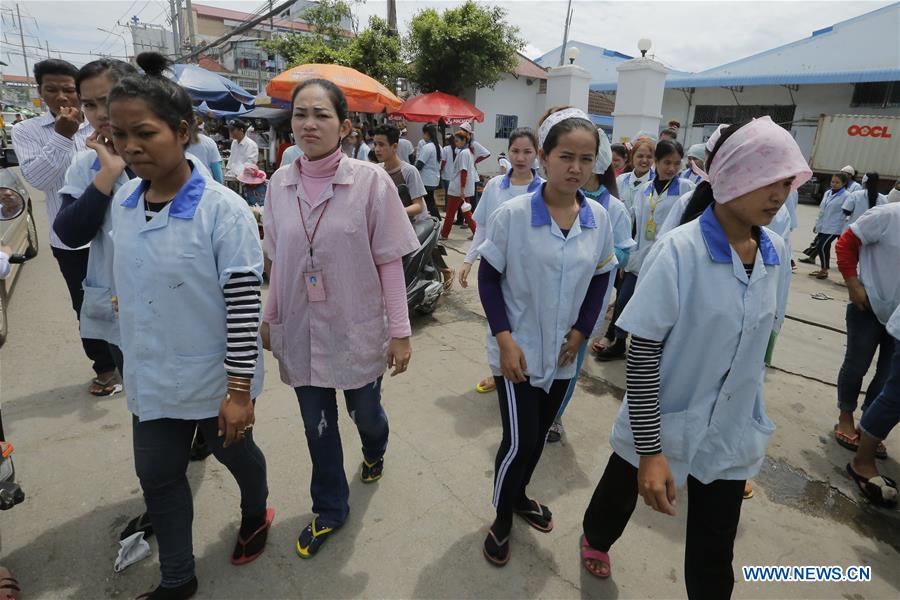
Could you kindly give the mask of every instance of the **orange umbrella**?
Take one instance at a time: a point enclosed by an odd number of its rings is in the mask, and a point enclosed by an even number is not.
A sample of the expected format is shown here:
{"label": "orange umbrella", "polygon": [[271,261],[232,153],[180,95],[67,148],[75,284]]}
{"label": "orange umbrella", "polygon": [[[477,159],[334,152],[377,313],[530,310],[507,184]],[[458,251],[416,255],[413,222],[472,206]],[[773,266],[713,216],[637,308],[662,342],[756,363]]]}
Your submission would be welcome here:
{"label": "orange umbrella", "polygon": [[345,93],[350,111],[369,113],[379,113],[385,110],[389,112],[396,110],[404,103],[386,87],[374,79],[352,68],[331,64],[304,64],[290,69],[273,78],[266,86],[266,92],[270,97],[290,103],[293,89],[300,83],[306,80],[319,78],[328,80],[336,84]]}

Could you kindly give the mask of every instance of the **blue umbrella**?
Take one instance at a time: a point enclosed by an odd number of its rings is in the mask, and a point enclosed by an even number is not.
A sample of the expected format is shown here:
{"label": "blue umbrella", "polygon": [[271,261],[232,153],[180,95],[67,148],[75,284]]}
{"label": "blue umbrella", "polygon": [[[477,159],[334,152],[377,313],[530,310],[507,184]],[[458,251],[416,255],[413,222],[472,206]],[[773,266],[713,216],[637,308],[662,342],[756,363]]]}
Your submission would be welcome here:
{"label": "blue umbrella", "polygon": [[198,105],[197,110],[201,115],[207,115],[216,118],[226,118],[238,117],[251,111],[244,104],[238,104],[239,109],[235,110],[224,110],[211,108],[205,100]]}
{"label": "blue umbrella", "polygon": [[218,74],[193,64],[174,64],[171,68],[175,75],[171,79],[186,89],[196,102],[206,102],[214,109],[221,105],[221,109],[236,109],[239,104],[253,105],[255,100],[254,95],[230,80]]}

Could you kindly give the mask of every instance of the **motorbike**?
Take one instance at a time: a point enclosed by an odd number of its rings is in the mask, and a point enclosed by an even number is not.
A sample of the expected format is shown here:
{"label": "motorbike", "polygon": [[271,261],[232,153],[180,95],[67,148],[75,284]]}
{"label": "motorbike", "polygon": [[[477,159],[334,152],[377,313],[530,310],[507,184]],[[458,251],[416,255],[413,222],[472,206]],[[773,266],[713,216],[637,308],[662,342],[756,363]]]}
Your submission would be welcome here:
{"label": "motorbike", "polygon": [[412,224],[420,244],[419,249],[403,258],[404,273],[407,289],[407,300],[409,311],[421,314],[429,314],[433,313],[444,290],[442,274],[435,263],[435,256],[441,256],[446,255],[446,250],[438,242],[440,227],[440,222],[432,216]]}

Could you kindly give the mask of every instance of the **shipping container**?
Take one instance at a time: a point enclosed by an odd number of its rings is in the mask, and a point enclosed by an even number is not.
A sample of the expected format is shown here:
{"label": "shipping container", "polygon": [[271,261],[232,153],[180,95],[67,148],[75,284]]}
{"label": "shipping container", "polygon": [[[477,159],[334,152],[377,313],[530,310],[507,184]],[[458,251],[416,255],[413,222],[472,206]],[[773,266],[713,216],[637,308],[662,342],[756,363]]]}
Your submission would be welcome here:
{"label": "shipping container", "polygon": [[812,170],[817,173],[833,173],[848,165],[852,165],[860,176],[864,173],[872,171],[878,172],[882,179],[900,179],[900,116],[848,115],[821,115],[812,151],[810,161]]}

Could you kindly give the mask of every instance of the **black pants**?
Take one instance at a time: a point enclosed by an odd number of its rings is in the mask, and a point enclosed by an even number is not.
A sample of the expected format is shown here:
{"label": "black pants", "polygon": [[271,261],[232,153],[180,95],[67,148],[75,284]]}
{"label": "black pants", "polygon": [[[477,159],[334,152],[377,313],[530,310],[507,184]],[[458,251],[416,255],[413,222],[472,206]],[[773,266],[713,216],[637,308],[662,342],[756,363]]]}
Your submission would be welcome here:
{"label": "black pants", "polygon": [[[687,593],[690,599],[721,599],[730,597],[734,586],[732,563],[734,542],[738,526],[745,482],[741,480],[718,480],[706,485],[689,475],[688,480],[688,511],[684,567]],[[638,496],[637,469],[613,452],[584,516],[583,531],[591,548],[606,552],[622,534],[636,505]]]}
{"label": "black pants", "polygon": [[815,248],[815,254],[818,258],[822,269],[829,269],[830,267],[831,247],[835,240],[841,236],[833,234],[818,233],[813,242],[812,247]]}
{"label": "black pants", "polygon": [[620,340],[624,341],[627,337],[628,333],[622,329],[618,328],[616,324],[619,317],[630,300],[635,290],[637,278],[637,274],[629,272],[625,272],[617,291],[616,300],[614,306],[614,312],[609,324],[605,337],[610,340]]}
{"label": "black pants", "polygon": [[434,197],[434,193],[437,187],[425,186],[426,191],[425,200],[428,212],[432,216],[441,221],[441,217]]}
{"label": "black pants", "polygon": [[495,377],[503,429],[503,437],[495,460],[495,480],[493,502],[499,516],[511,516],[516,506],[521,505],[526,497],[525,491],[542,454],[547,434],[562,403],[570,380],[554,380],[549,393],[532,386],[527,382],[514,384],[502,377]]}
{"label": "black pants", "polygon": [[[83,294],[82,283],[86,277],[89,249],[67,250],[52,247],[52,252],[57,261],[67,286],[73,308],[76,313],[76,318],[80,317],[80,312],[83,300]],[[103,340],[82,338],[82,344],[86,355],[93,363],[93,369],[98,375],[114,371],[116,365],[108,344]]]}
{"label": "black pants", "polygon": [[[133,444],[135,468],[142,488],[148,512],[158,541],[160,566],[163,587],[175,587],[189,581],[195,574],[192,541],[193,501],[186,474],[191,444],[196,428],[203,431],[215,456],[230,472],[236,481],[240,490],[242,516],[265,515],[268,493],[265,458],[253,440],[253,433],[249,430],[243,439],[223,448],[224,438],[217,435],[218,423],[217,417],[200,420],[160,419],[141,422],[133,415]],[[225,501],[220,495],[215,501],[221,503]]]}

